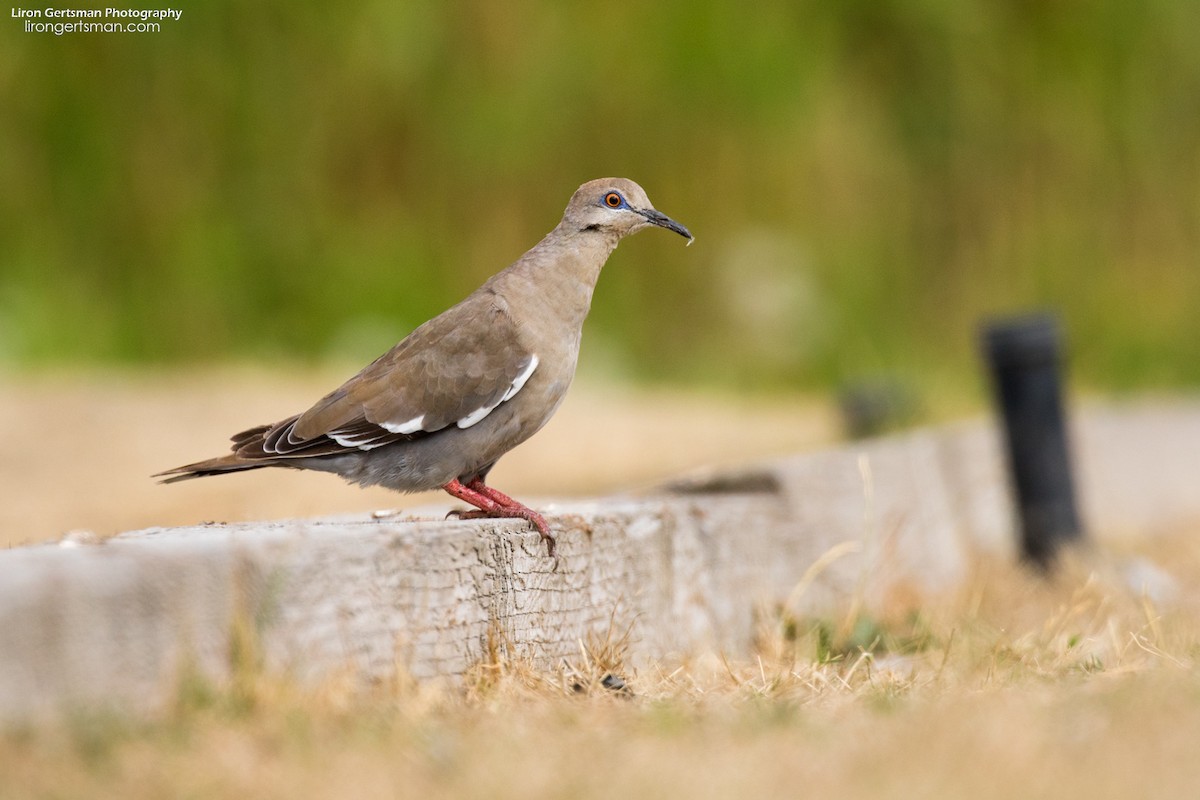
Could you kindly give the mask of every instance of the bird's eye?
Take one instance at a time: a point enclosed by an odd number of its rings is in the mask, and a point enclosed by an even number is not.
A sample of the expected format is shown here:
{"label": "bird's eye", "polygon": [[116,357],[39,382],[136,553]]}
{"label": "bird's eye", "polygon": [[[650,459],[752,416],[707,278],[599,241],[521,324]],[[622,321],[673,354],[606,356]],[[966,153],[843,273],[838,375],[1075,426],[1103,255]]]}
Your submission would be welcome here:
{"label": "bird's eye", "polygon": [[623,200],[620,194],[616,192],[609,192],[604,198],[605,205],[614,209],[618,208],[622,205]]}

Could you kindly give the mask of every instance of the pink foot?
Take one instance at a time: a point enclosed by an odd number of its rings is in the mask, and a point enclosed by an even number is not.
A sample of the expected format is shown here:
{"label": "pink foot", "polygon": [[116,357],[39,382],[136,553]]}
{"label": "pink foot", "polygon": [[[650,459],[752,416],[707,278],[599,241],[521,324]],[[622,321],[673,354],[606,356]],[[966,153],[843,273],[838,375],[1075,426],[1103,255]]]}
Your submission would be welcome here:
{"label": "pink foot", "polygon": [[477,478],[465,485],[456,479],[442,487],[449,493],[479,509],[450,513],[458,517],[466,519],[483,518],[516,518],[526,520],[535,528],[546,543],[548,556],[555,559],[555,566],[557,570],[556,540],[543,516],[507,495],[485,484]]}

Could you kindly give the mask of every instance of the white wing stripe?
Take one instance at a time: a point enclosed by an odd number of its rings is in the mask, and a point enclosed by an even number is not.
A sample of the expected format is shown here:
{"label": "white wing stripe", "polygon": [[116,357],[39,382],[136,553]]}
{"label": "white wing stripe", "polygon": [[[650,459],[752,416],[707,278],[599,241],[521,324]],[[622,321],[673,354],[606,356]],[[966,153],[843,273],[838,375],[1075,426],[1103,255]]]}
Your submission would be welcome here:
{"label": "white wing stripe", "polygon": [[344,434],[338,431],[334,431],[327,434],[329,437],[339,444],[346,447],[356,447],[366,449],[379,446],[385,442],[378,442],[378,440],[387,437],[383,431],[369,432],[363,432],[353,435]]}
{"label": "white wing stripe", "polygon": [[421,415],[406,422],[397,424],[395,423],[383,422],[379,423],[380,427],[394,434],[410,434],[422,430],[425,415]]}
{"label": "white wing stripe", "polygon": [[527,367],[514,380],[500,402],[506,401],[519,392],[523,387],[538,365],[539,361],[537,355],[533,354]]}
{"label": "white wing stripe", "polygon": [[474,425],[486,417],[496,406],[486,406],[475,410],[466,416],[460,419],[456,423],[457,427],[461,429],[465,429]]}
{"label": "white wing stripe", "polygon": [[483,419],[502,403],[508,400],[520,391],[533,373],[539,363],[536,355],[531,355],[530,362],[522,372],[517,376],[501,399],[492,406],[485,406],[477,409],[456,422],[457,428],[466,429],[476,424]]}
{"label": "white wing stripe", "polygon": [[375,439],[356,439],[352,437],[339,435],[335,433],[329,433],[329,438],[333,439],[336,443],[345,447],[354,448],[366,451],[382,446],[388,442],[383,441],[375,441]]}

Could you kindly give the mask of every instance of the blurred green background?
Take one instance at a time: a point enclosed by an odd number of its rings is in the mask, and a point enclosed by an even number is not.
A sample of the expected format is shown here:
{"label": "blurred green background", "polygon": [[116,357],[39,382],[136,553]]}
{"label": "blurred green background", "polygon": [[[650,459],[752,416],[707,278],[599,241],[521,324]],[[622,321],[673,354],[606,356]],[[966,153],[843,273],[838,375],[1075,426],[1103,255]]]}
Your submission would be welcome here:
{"label": "blurred green background", "polygon": [[579,182],[619,174],[641,182],[658,207],[693,229],[696,246],[651,231],[622,246],[602,276],[585,342],[584,367],[627,378],[760,389],[825,387],[875,372],[975,381],[975,329],[982,316],[1040,307],[1060,310],[1069,330],[1074,376],[1101,390],[1200,385],[1200,3],[1188,0],[1117,1],[858,0],[767,4],[658,0],[653,3],[349,2],[322,8],[293,3],[179,2],[184,17],[156,34],[29,34],[12,18],[0,26],[0,365],[212,363],[230,359],[306,362],[371,358],[514,259],[552,227]]}

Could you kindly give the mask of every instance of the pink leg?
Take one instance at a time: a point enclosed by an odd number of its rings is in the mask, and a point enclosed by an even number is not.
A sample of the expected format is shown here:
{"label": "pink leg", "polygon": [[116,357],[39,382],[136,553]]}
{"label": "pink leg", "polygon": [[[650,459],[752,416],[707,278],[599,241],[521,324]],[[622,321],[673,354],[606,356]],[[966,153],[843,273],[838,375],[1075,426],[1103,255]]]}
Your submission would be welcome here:
{"label": "pink leg", "polygon": [[456,479],[443,486],[447,492],[477,508],[480,512],[467,512],[459,516],[478,516],[496,518],[515,518],[524,519],[532,524],[546,543],[548,555],[555,559],[556,541],[547,523],[542,515],[503,493],[486,485],[479,479],[472,480],[465,485]]}

